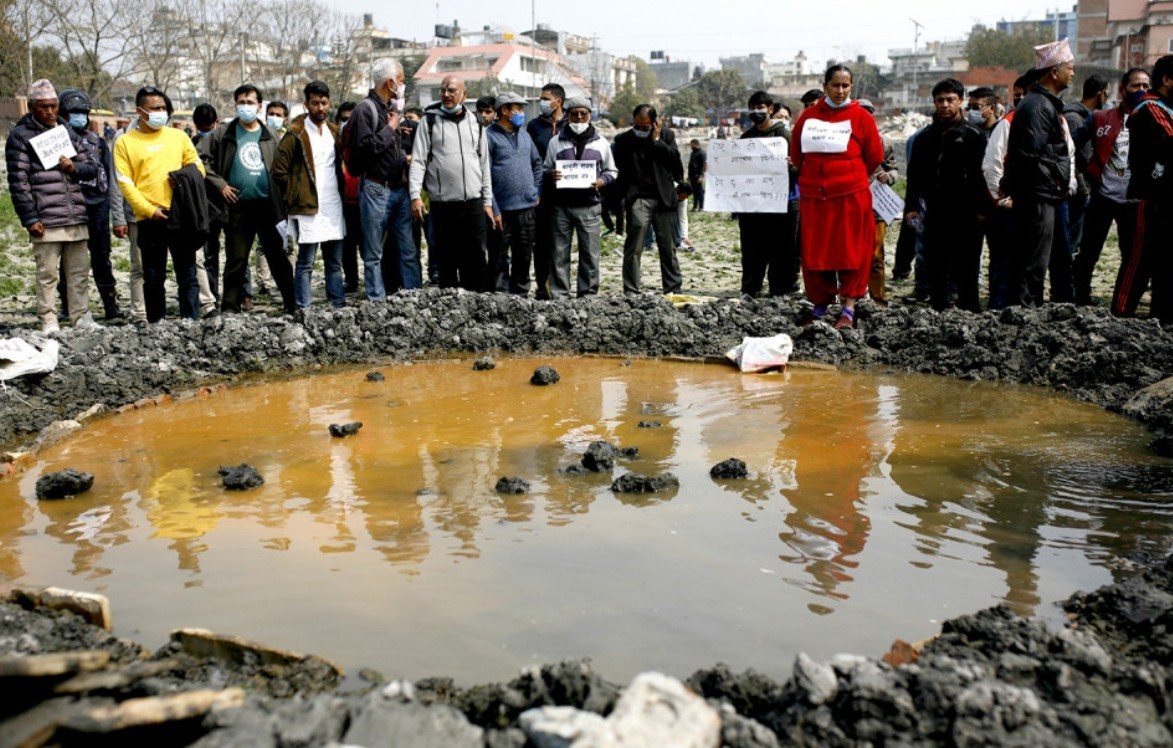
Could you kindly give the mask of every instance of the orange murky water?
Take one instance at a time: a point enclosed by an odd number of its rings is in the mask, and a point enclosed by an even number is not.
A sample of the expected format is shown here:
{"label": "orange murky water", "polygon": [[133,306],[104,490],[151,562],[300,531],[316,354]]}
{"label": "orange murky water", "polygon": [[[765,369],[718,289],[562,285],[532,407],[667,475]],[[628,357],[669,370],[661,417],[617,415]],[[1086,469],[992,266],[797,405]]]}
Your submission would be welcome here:
{"label": "orange murky water", "polygon": [[[365,664],[396,678],[451,674],[464,684],[509,677],[524,664],[586,655],[616,681],[652,667],[681,676],[718,661],[784,676],[798,650],[822,658],[843,650],[878,656],[898,637],[913,641],[934,634],[944,618],[1007,601],[1021,612],[1055,616],[1054,600],[1110,581],[1109,558],[1164,548],[1173,524],[1173,462],[1150,455],[1142,427],[1094,408],[1033,390],[910,376],[882,376],[797,370],[785,375],[743,375],[722,366],[597,359],[503,360],[493,372],[472,372],[470,360],[384,367],[386,382],[370,383],[360,369],[248,386],[213,397],[105,418],[51,451],[19,479],[0,481],[0,579],[102,592],[111,598],[117,632],[158,647],[173,627],[199,626],[334,658],[352,672]],[[639,458],[621,461],[614,474],[675,472],[682,485],[666,495],[612,495],[609,477],[559,475],[595,438],[640,448]],[[94,490],[70,501],[38,502],[33,494],[37,476],[69,466],[96,474]],[[252,492],[222,489],[216,467],[244,462],[255,466],[268,482]],[[730,455],[748,462],[751,480],[716,483],[708,468]],[[493,486],[501,476],[521,476],[533,485],[528,496],[497,496]],[[527,383],[535,366],[552,362],[563,381],[545,389]],[[356,438],[331,439],[327,425],[358,420],[366,424]],[[661,428],[637,428],[640,421],[661,421]]]}

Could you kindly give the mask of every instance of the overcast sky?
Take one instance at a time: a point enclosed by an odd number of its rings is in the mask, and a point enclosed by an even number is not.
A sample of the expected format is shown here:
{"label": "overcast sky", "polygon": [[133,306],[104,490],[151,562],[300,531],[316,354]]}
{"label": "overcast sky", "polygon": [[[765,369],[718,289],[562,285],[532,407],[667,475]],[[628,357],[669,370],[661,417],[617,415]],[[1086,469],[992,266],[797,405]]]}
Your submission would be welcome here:
{"label": "overcast sky", "polygon": [[[914,19],[922,23],[921,42],[964,38],[975,23],[993,24],[999,20],[1041,19],[1052,8],[1072,9],[1074,2],[1050,3],[1028,0],[983,0],[975,3],[935,0],[677,0],[535,0],[537,21],[563,31],[598,37],[600,48],[619,55],[636,54],[646,59],[651,49],[662,49],[674,59],[690,59],[716,68],[718,56],[763,52],[772,63],[787,60],[802,49],[811,60],[821,63],[830,58],[852,58],[861,53],[883,65],[888,49],[913,47]],[[372,0],[336,0],[330,5],[352,14],[373,13],[376,25],[387,28],[392,36],[425,41],[432,37],[434,24],[459,20],[462,29],[478,29],[487,24],[499,24],[519,32],[531,27],[531,0],[400,0],[394,3],[377,3]]]}

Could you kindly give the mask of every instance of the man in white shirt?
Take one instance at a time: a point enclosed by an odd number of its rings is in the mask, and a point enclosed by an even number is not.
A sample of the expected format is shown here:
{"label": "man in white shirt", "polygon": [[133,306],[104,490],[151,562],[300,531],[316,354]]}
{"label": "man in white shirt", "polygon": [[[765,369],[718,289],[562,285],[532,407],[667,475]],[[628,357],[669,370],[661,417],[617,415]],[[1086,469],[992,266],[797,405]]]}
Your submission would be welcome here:
{"label": "man in white shirt", "polygon": [[273,169],[273,177],[286,202],[289,218],[287,231],[296,236],[298,247],[294,284],[295,303],[300,310],[309,307],[312,299],[311,280],[316,254],[321,249],[325,266],[327,300],[335,308],[344,306],[344,290],[342,274],[342,249],[345,232],[342,197],[344,186],[339,128],[328,120],[331,93],[324,82],[312,81],[304,87],[306,113],[291,121],[279,145]]}

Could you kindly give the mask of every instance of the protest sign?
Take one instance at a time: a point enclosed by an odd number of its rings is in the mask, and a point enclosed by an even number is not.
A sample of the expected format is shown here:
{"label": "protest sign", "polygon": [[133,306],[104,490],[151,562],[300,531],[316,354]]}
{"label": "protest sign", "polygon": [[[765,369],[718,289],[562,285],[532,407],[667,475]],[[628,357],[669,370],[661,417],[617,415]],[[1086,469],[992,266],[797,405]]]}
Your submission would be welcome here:
{"label": "protest sign", "polygon": [[556,169],[561,172],[561,178],[556,184],[558,189],[580,189],[592,187],[597,180],[596,171],[596,161],[556,160]]}
{"label": "protest sign", "polygon": [[838,122],[828,122],[810,118],[805,121],[802,129],[801,142],[803,153],[843,153],[847,151],[851,136],[851,125],[850,121]]}
{"label": "protest sign", "polygon": [[72,158],[77,155],[67,130],[64,125],[58,125],[29,140],[44,169],[48,170],[58,166],[61,156]]}
{"label": "protest sign", "polygon": [[707,212],[787,213],[790,187],[788,165],[788,143],[783,137],[709,141],[708,166],[704,207]]}
{"label": "protest sign", "polygon": [[873,209],[877,216],[886,223],[890,224],[898,218],[902,217],[904,210],[904,200],[887,185],[874,180],[871,185],[871,189],[873,200]]}

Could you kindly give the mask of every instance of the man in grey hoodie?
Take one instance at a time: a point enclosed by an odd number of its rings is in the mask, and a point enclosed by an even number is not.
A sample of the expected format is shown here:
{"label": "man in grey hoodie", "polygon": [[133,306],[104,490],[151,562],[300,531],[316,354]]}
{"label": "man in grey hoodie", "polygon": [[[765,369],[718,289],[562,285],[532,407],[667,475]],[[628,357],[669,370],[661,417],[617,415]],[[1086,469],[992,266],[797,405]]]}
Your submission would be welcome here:
{"label": "man in grey hoodie", "polygon": [[416,130],[412,151],[413,157],[410,169],[409,188],[413,215],[416,221],[423,221],[424,211],[421,193],[424,189],[428,191],[439,263],[440,287],[458,287],[476,291],[481,290],[486,267],[486,216],[493,222],[493,201],[488,137],[477,115],[466,110],[464,103],[467,96],[464,80],[456,76],[446,76],[441,83],[441,102],[426,109],[424,120]]}

